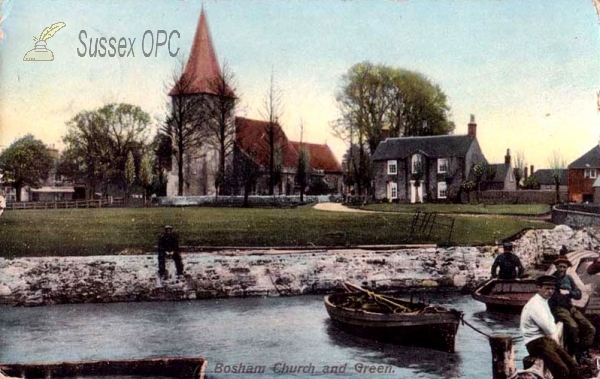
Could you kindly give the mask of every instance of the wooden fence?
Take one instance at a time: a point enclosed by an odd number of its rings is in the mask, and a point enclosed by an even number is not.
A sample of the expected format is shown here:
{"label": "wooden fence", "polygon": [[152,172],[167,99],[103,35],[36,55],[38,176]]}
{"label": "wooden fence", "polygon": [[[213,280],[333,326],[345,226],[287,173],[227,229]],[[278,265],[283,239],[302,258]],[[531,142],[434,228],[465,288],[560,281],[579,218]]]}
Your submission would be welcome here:
{"label": "wooden fence", "polygon": [[96,208],[105,207],[109,205],[109,201],[100,199],[101,200],[83,200],[67,201],[45,202],[9,202],[6,206],[6,210],[18,210],[41,209],[58,209],[81,208]]}

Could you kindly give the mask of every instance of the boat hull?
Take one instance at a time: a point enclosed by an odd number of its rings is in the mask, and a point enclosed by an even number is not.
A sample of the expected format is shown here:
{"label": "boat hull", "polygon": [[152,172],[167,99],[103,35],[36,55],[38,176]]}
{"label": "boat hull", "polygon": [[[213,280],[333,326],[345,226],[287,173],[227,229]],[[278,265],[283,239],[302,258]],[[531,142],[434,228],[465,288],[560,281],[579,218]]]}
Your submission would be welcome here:
{"label": "boat hull", "polygon": [[336,306],[336,296],[345,296],[342,294],[325,295],[325,305],[333,325],[340,329],[357,336],[394,344],[431,348],[452,353],[455,351],[455,338],[461,315],[458,311],[450,310],[445,312],[416,314],[410,313],[378,313]]}
{"label": "boat hull", "polygon": [[514,313],[520,313],[522,309],[529,299],[538,291],[534,279],[517,279],[513,280],[499,279],[491,279],[476,289],[472,295],[475,300],[482,302],[486,305],[486,309],[491,312]]}

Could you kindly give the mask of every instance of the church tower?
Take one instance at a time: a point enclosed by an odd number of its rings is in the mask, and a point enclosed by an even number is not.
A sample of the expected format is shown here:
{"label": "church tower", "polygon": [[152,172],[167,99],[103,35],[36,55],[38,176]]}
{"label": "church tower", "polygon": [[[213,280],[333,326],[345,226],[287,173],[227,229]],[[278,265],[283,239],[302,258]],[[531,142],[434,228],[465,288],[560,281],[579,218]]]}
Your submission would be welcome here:
{"label": "church tower", "polygon": [[[215,195],[217,188],[217,180],[222,164],[221,159],[225,160],[229,153],[223,149],[224,145],[230,146],[234,137],[234,115],[235,95],[224,77],[218,62],[209,29],[205,11],[202,9],[189,56],[182,73],[180,72],[168,94],[171,98],[171,110],[168,124],[173,146],[173,165],[168,177],[167,196],[177,196],[181,188],[184,196]],[[219,131],[219,124],[225,124],[227,132]],[[180,174],[183,178],[183,182],[179,183]]]}

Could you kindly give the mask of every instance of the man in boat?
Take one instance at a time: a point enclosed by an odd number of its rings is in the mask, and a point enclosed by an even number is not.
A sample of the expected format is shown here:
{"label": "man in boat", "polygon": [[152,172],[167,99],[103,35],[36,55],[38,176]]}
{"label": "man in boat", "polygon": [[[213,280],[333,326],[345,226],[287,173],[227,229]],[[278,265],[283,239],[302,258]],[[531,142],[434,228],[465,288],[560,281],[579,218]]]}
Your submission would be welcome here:
{"label": "man in boat", "polygon": [[589,320],[572,304],[572,300],[578,300],[582,298],[582,293],[571,276],[566,273],[567,269],[571,267],[571,263],[567,257],[561,256],[554,261],[556,271],[553,275],[556,279],[555,290],[549,301],[550,308],[554,316],[557,321],[562,321],[565,327],[565,332],[568,351],[575,355],[580,364],[583,359],[589,359],[589,349],[593,343],[596,330]]}
{"label": "man in boat", "polygon": [[503,242],[503,254],[498,255],[494,261],[491,270],[491,274],[492,278],[507,279],[515,279],[521,277],[524,272],[524,268],[518,256],[515,255],[512,251],[513,247],[511,242]]}
{"label": "man in boat", "polygon": [[558,330],[556,326],[554,317],[550,310],[548,302],[554,292],[556,281],[556,277],[549,275],[544,275],[536,279],[536,283],[537,293],[527,302],[522,311],[520,321],[520,327],[528,353],[532,356],[542,359],[545,365],[555,379],[576,379],[580,378],[578,364],[563,347],[558,344]]}
{"label": "man in boat", "polygon": [[181,257],[179,244],[177,236],[173,232],[173,227],[167,224],[164,228],[164,233],[160,237],[158,241],[158,254],[159,276],[164,279],[167,279],[167,273],[165,265],[165,262],[167,255],[171,255],[176,267],[177,275],[179,276],[183,275],[183,265]]}

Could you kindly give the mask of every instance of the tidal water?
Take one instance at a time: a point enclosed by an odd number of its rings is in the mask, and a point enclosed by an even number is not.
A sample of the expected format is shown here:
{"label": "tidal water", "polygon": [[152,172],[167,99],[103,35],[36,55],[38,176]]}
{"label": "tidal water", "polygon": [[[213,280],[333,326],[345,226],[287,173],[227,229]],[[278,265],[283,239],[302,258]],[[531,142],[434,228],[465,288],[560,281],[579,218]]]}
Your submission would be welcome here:
{"label": "tidal water", "polygon": [[[329,378],[491,378],[491,354],[487,338],[465,325],[460,325],[456,339],[456,353],[452,354],[429,349],[398,346],[371,341],[345,334],[331,325],[320,295],[282,298],[245,298],[190,301],[62,305],[28,308],[0,307],[0,363],[24,363],[161,357],[166,356],[202,356],[208,360],[206,377],[219,379],[300,378],[306,377]],[[449,305],[464,312],[466,321],[486,334],[503,333],[519,338],[518,315],[510,316],[486,313],[484,305],[465,295],[430,294],[422,296],[434,302]],[[522,368],[520,361],[526,352],[521,339],[516,341],[517,368]]]}

